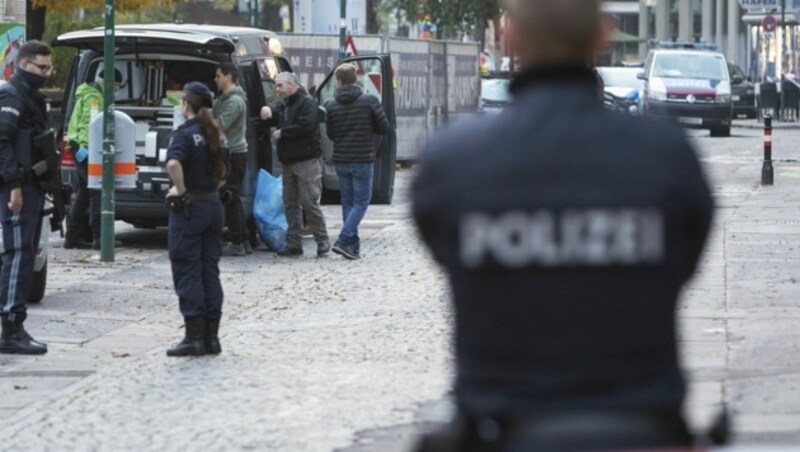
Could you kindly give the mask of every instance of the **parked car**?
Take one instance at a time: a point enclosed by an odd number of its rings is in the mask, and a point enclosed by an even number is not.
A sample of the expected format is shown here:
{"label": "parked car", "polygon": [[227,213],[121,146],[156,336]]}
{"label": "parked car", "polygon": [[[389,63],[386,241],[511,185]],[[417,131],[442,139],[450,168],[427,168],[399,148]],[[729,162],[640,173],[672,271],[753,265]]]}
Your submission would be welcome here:
{"label": "parked car", "polygon": [[481,93],[478,111],[484,113],[497,113],[510,104],[513,100],[510,90],[510,86],[512,75],[506,72],[504,73],[491,73],[481,77]]}
{"label": "parked car", "polygon": [[645,83],[642,105],[643,113],[650,116],[669,118],[688,126],[709,129],[712,137],[729,136],[733,111],[731,84],[742,83],[738,76],[731,78],[724,55],[715,51],[686,49],[654,49],[649,51],[644,70],[638,75]]}
{"label": "parked car", "polygon": [[644,87],[644,82],[638,78],[638,74],[642,72],[642,68],[630,67],[597,67],[596,70],[602,79],[604,84],[605,101],[608,107],[608,102],[612,102],[621,109],[633,114],[638,114],[640,98]]}
{"label": "parked car", "polygon": [[[276,33],[261,29],[207,25],[175,24],[148,24],[144,25],[120,25],[115,28],[115,66],[123,75],[122,87],[115,94],[115,109],[130,116],[136,123],[136,189],[116,189],[115,200],[115,217],[138,227],[157,227],[167,225],[168,211],[163,201],[171,183],[164,167],[169,136],[175,125],[173,118],[180,119],[171,101],[187,81],[200,81],[216,92],[213,80],[217,64],[230,61],[239,65],[239,85],[246,91],[248,102],[247,140],[248,144],[247,170],[243,184],[243,199],[246,215],[250,215],[258,169],[263,168],[276,173],[281,170],[269,138],[269,131],[259,116],[260,107],[276,101],[274,78],[279,72],[293,71]],[[78,50],[65,88],[61,114],[58,125],[58,136],[62,146],[64,181],[75,181],[75,167],[66,140],[66,131],[75,102],[75,90],[81,83],[93,81],[103,66],[104,28],[63,33],[53,41],[53,46],[72,47]],[[395,124],[394,99],[390,56],[382,54],[348,59],[371,70],[360,75],[362,82],[374,87],[373,91],[383,103],[391,122]],[[393,130],[388,139],[382,140],[374,178],[373,203],[391,203],[393,192],[396,146],[396,138]],[[332,165],[330,143],[324,143],[325,174],[323,184],[326,193],[338,192],[338,181]],[[334,81],[329,76],[317,91],[317,96],[330,91]],[[375,80],[380,80],[381,86],[374,88]]]}
{"label": "parked car", "polygon": [[[734,117],[738,118],[743,116],[749,119],[758,117],[755,102],[755,84],[748,78],[740,67],[732,63],[728,62],[728,68],[730,77],[732,81],[731,87],[732,91],[732,98],[734,113]],[[733,83],[735,81],[740,83]]]}

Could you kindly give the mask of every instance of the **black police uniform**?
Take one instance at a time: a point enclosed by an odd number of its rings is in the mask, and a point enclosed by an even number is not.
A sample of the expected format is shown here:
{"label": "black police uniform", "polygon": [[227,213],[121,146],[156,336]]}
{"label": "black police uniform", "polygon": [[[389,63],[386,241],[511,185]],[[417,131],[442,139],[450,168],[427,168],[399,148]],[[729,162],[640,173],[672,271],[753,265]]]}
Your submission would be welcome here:
{"label": "black police uniform", "polygon": [[169,217],[168,239],[174,284],[179,300],[180,310],[186,321],[188,339],[191,329],[197,329],[199,334],[208,325],[218,330],[223,300],[223,292],[220,280],[219,262],[222,251],[222,239],[224,218],[223,207],[217,196],[217,184],[214,180],[210,164],[207,159],[207,151],[200,124],[196,117],[186,122],[173,132],[167,154],[167,161],[174,159],[181,163],[187,192],[185,198],[190,203],[180,212],[172,210]]}
{"label": "black police uniform", "polygon": [[413,184],[413,214],[423,239],[449,274],[455,304],[456,400],[468,424],[484,415],[497,420],[499,438],[528,420],[551,418],[553,414],[632,413],[676,433],[667,442],[687,436],[679,414],[686,389],[676,350],[675,310],[679,289],[693,273],[707,237],[712,213],[712,198],[696,154],[682,132],[671,125],[607,111],[598,100],[595,76],[583,67],[534,71],[520,76],[511,85],[517,101],[500,115],[473,120],[432,140],[422,154],[418,175]]}
{"label": "black police uniform", "polygon": [[[24,331],[22,324],[26,316],[26,303],[30,295],[33,276],[35,250],[39,240],[43,203],[42,191],[33,175],[32,166],[45,157],[38,154],[33,145],[33,138],[50,128],[45,97],[26,82],[19,74],[15,74],[7,84],[0,88],[0,176],[2,180],[0,191],[0,219],[2,223],[4,248],[0,273],[0,305],[3,324],[3,341],[0,345],[0,351],[16,353],[46,353],[46,345],[33,341]],[[11,190],[18,187],[22,189],[23,205],[19,213],[12,212],[8,207]],[[20,336],[16,341],[8,334]]]}

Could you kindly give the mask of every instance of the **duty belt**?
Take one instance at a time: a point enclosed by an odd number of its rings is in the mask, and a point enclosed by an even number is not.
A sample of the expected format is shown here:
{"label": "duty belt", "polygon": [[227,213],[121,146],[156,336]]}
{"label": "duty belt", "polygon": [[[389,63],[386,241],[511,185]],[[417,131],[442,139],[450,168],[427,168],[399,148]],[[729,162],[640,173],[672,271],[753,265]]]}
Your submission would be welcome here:
{"label": "duty belt", "polygon": [[217,192],[211,192],[209,193],[187,193],[185,196],[187,200],[191,202],[214,201],[219,199],[219,196]]}
{"label": "duty belt", "polygon": [[685,447],[692,444],[693,439],[679,415],[661,415],[649,413],[620,413],[614,412],[582,413],[556,413],[523,419],[469,415],[461,411],[447,430],[424,436],[420,447],[414,452],[495,452],[509,450],[616,450],[626,448],[644,448],[648,446]]}

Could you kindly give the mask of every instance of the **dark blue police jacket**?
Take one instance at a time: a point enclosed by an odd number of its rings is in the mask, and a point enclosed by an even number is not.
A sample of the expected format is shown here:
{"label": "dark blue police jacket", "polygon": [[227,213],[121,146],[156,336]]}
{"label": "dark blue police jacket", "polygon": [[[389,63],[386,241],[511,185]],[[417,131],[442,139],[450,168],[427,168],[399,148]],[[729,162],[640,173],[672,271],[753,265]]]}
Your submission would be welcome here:
{"label": "dark blue police jacket", "polygon": [[198,118],[194,118],[187,121],[172,133],[169,149],[167,153],[167,160],[174,159],[179,161],[183,168],[185,185],[189,194],[197,194],[212,193],[217,191],[217,186],[207,156],[207,149]]}
{"label": "dark blue police jacket", "polygon": [[423,239],[450,275],[455,307],[456,394],[459,405],[470,412],[533,415],[563,410],[626,410],[673,413],[680,409],[685,391],[676,344],[675,308],[680,288],[694,272],[708,232],[712,214],[712,196],[694,150],[681,131],[670,124],[604,110],[595,77],[585,68],[562,68],[522,74],[513,84],[516,101],[503,113],[469,121],[431,140],[421,157],[418,175],[413,185],[413,213]]}

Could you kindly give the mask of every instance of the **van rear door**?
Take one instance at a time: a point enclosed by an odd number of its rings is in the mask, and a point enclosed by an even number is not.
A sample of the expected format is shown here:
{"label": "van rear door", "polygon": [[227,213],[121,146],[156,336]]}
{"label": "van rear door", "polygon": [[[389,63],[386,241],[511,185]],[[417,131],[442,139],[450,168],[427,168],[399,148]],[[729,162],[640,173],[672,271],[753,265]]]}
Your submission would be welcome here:
{"label": "van rear door", "polygon": [[[138,29],[117,29],[115,31],[115,49],[117,54],[126,53],[136,53],[140,51],[157,49],[161,53],[191,53],[201,55],[212,53],[221,53],[230,54],[235,48],[234,43],[228,39],[211,34],[199,33],[189,33],[178,31],[169,31]],[[102,54],[104,47],[105,32],[103,28],[95,28],[95,29],[71,32],[60,35],[52,41],[53,47],[66,46],[83,50],[90,49]]]}
{"label": "van rear door", "polygon": [[[395,128],[396,120],[394,97],[393,74],[390,57],[387,53],[369,56],[348,58],[339,63],[354,63],[357,67],[358,84],[364,88],[365,92],[375,96],[380,100],[390,123],[392,127],[387,135],[375,136],[378,144],[374,173],[372,204],[390,204],[393,198],[396,158],[396,132]],[[338,199],[339,184],[333,165],[333,144],[327,136],[324,123],[320,124],[325,168],[323,176],[324,194],[323,201],[331,202]],[[317,100],[321,106],[334,97],[337,85],[332,71],[322,83],[316,93]]]}

